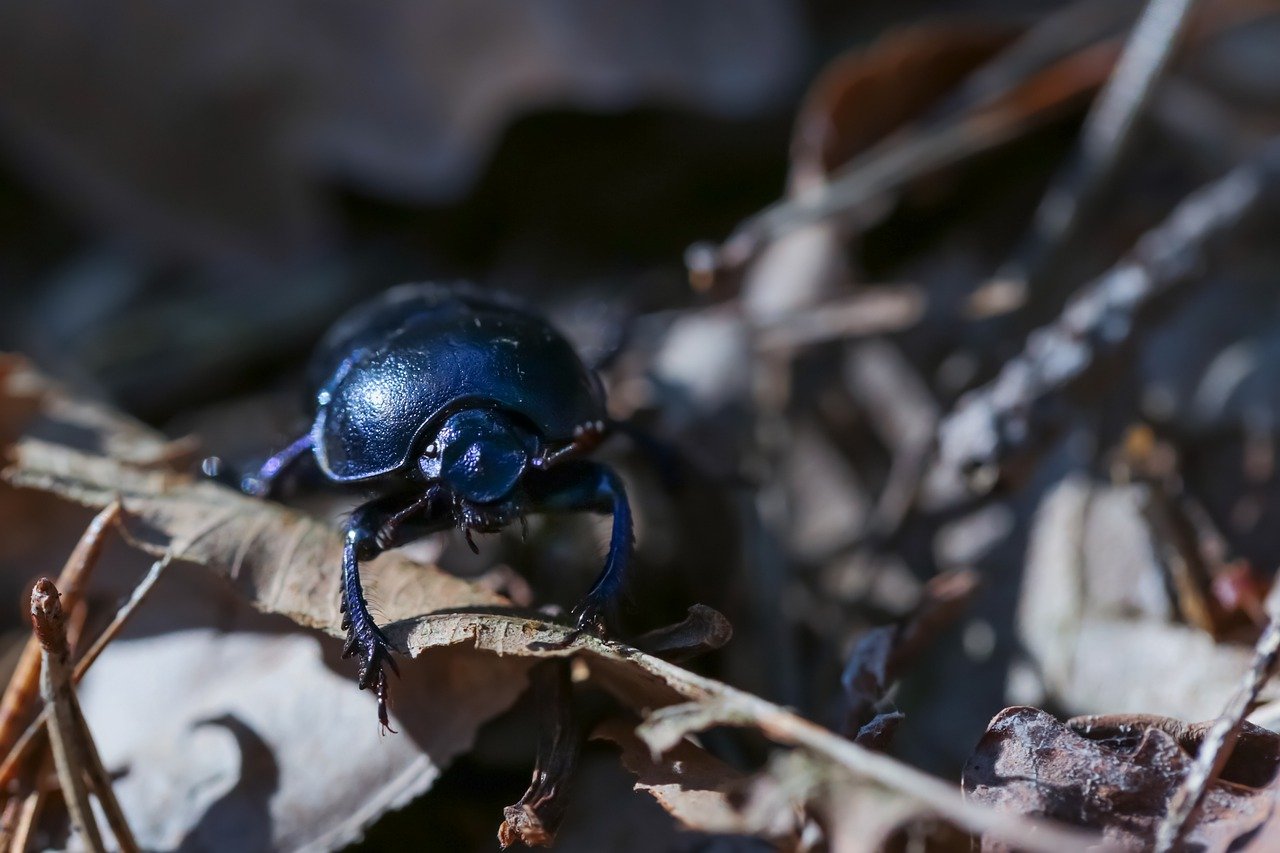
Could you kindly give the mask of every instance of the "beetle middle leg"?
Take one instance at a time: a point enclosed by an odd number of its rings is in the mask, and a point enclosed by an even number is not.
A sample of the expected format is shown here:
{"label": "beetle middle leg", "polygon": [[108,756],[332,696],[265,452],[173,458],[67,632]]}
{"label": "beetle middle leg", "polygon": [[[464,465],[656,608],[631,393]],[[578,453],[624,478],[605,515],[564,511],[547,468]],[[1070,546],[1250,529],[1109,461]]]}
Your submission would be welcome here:
{"label": "beetle middle leg", "polygon": [[390,729],[387,708],[387,680],[384,666],[399,674],[389,642],[369,612],[359,572],[360,563],[372,559],[382,552],[433,530],[444,529],[452,525],[452,513],[438,500],[439,490],[433,489],[419,495],[394,495],[369,501],[355,510],[344,527],[344,546],[340,609],[343,613],[342,628],[348,633],[342,654],[343,658],[358,654],[360,665],[358,684],[361,689],[372,689],[377,696],[379,722]]}
{"label": "beetle middle leg", "polygon": [[616,609],[626,582],[634,541],[631,509],[621,480],[611,468],[599,463],[587,461],[572,461],[545,473],[545,478],[532,484],[530,490],[535,509],[542,512],[582,510],[613,514],[610,544],[604,567],[590,590],[572,612],[575,628],[574,635],[584,631],[603,636],[616,627]]}

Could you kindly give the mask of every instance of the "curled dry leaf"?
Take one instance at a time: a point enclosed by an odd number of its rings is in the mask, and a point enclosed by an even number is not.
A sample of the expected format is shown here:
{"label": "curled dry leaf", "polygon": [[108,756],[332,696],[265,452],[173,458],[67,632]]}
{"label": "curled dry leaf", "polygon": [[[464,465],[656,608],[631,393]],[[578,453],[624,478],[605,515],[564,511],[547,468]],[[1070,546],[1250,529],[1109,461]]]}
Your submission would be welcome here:
{"label": "curled dry leaf", "polygon": [[792,139],[793,180],[802,186],[816,181],[918,115],[958,85],[959,81],[1009,43],[1016,34],[1015,28],[977,21],[919,23],[884,35],[867,49],[844,54],[827,67],[811,86],[800,109]]}
{"label": "curled dry leaf", "polygon": [[877,714],[877,708],[904,671],[937,637],[939,633],[959,618],[977,590],[979,582],[978,574],[970,569],[937,575],[926,585],[916,610],[896,625],[876,627],[864,634],[856,644],[842,676],[847,701],[845,733],[859,732],[868,726],[867,737],[890,736],[897,721],[892,714]]}
{"label": "curled dry leaf", "polygon": [[[1163,718],[1121,717],[1082,719],[1065,725],[1041,710],[1014,706],[996,716],[964,769],[963,784],[967,798],[1018,814],[1049,816],[1099,830],[1105,839],[1126,849],[1150,849],[1172,796],[1194,760],[1187,747],[1197,747],[1209,723],[1191,726]],[[1279,735],[1249,725],[1237,748],[1252,754],[1238,759],[1239,777],[1225,776],[1209,788],[1200,814],[1183,839],[1189,849],[1212,851],[1265,848],[1250,846],[1259,830],[1276,820],[1274,779]],[[1007,845],[987,838],[983,849],[1005,850]]]}
{"label": "curled dry leaf", "polygon": [[803,798],[780,808],[751,795],[755,786],[768,784],[768,772],[753,777],[724,763],[690,741],[681,741],[660,757],[655,758],[648,745],[636,735],[634,721],[614,719],[600,725],[592,737],[611,741],[621,748],[623,765],[637,776],[636,788],[649,794],[686,827],[712,833],[748,834],[762,837],[784,849],[793,849],[798,842],[803,823]]}

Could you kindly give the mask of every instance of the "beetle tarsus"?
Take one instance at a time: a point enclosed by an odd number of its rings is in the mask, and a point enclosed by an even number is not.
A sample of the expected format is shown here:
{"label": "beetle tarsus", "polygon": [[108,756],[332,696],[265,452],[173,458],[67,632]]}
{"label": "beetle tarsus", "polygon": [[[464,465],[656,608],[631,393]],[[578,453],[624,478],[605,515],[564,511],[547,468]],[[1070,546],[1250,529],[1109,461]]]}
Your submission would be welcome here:
{"label": "beetle tarsus", "polygon": [[354,514],[348,525],[344,546],[341,605],[344,612],[343,626],[348,635],[342,651],[342,658],[357,656],[360,665],[357,682],[360,689],[372,689],[377,696],[379,721],[385,728],[390,729],[387,707],[387,691],[386,666],[398,674],[398,668],[392,656],[390,644],[376,625],[368,610],[359,575],[359,559],[374,556],[378,549],[373,532],[379,529],[381,525],[367,523],[377,510],[367,512],[363,509]]}

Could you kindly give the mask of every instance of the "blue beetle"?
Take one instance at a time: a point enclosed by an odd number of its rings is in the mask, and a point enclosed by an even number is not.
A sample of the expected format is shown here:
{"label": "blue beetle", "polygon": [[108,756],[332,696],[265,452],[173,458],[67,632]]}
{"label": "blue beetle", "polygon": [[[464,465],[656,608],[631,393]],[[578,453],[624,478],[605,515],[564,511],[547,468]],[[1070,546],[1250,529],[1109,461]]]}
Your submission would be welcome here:
{"label": "blue beetle", "polygon": [[360,485],[373,495],[351,514],[345,525],[340,602],[347,639],[342,656],[359,655],[359,687],[377,692],[380,722],[387,726],[385,668],[397,669],[387,640],[368,611],[360,577],[360,564],[385,551],[436,531],[459,527],[473,550],[472,531],[493,532],[531,512],[582,510],[613,514],[612,534],[604,569],[572,615],[576,630],[604,634],[623,586],[633,546],[631,510],[620,478],[608,466],[581,458],[603,440],[609,428],[601,383],[567,341],[544,320],[512,301],[462,286],[415,284],[396,287],[341,318],[320,343],[309,368],[311,429],[239,482],[250,495],[269,496],[282,474],[300,460],[312,459],[329,482]]}

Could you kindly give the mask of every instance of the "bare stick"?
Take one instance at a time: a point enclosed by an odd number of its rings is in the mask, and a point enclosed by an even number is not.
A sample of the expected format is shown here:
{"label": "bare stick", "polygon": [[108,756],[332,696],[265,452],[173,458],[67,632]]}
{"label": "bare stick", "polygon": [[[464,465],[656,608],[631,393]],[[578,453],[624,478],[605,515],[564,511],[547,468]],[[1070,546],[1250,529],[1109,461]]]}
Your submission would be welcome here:
{"label": "bare stick", "polygon": [[1237,691],[1205,737],[1183,783],[1171,799],[1167,812],[1157,831],[1155,848],[1158,853],[1166,853],[1176,847],[1199,807],[1210,784],[1217,778],[1233,751],[1244,716],[1255,703],[1263,687],[1275,671],[1280,654],[1280,585],[1273,588],[1267,599],[1268,623],[1256,645],[1252,662]]}
{"label": "bare stick", "polygon": [[89,800],[89,793],[82,776],[86,763],[81,746],[77,723],[68,648],[65,631],[65,617],[56,586],[48,578],[40,578],[33,589],[31,603],[31,615],[35,632],[42,649],[41,694],[51,712],[49,719],[49,733],[58,779],[74,830],[82,836],[87,848],[95,853],[106,852]]}
{"label": "bare stick", "polygon": [[152,564],[147,573],[134,589],[129,598],[118,610],[112,620],[84,653],[76,661],[74,669],[74,680],[78,683],[105,648],[122,630],[138,607],[150,592],[173,559],[173,552],[170,551]]}
{"label": "bare stick", "polygon": [[848,297],[832,300],[815,307],[772,322],[760,329],[755,345],[762,351],[793,350],[801,347],[858,337],[886,334],[903,330],[916,324],[924,314],[927,306],[925,295],[920,288],[908,284],[864,288]]}
{"label": "bare stick", "polygon": [[138,853],[138,846],[114,792],[110,776],[105,767],[83,714],[78,700],[73,692],[72,701],[78,730],[77,734],[81,740],[86,761],[85,766],[85,774],[92,790],[98,799],[121,853]]}
{"label": "bare stick", "polygon": [[1264,148],[1257,158],[1187,196],[1161,225],[1144,235],[1130,255],[1104,274],[1081,288],[1054,322],[1031,333],[1023,352],[1005,364],[994,381],[965,395],[939,426],[940,457],[944,465],[976,478],[975,485],[993,485],[1006,458],[1032,449],[1050,439],[1061,419],[1061,393],[1092,377],[1105,383],[1108,360],[1138,336],[1159,300],[1202,280],[1246,232],[1267,234],[1280,210],[1280,143],[1277,139]]}
{"label": "bare stick", "polygon": [[24,853],[29,846],[31,834],[47,796],[45,792],[38,788],[29,794],[23,801],[9,849],[12,853]]}
{"label": "bare stick", "polygon": [[[39,681],[41,650],[39,642],[33,637],[28,640],[0,703],[0,755],[9,752],[18,738],[20,727],[26,725],[33,714],[36,697],[39,693]],[[89,574],[95,565],[105,543],[104,535],[109,525],[116,521],[122,511],[119,502],[112,502],[92,519],[62,569],[56,584],[62,595],[64,611],[70,612],[82,596]]]}
{"label": "bare stick", "polygon": [[1082,130],[1078,155],[1071,164],[1052,184],[1036,212],[1032,233],[1026,252],[1025,277],[1035,278],[1058,249],[1068,245],[1083,215],[1091,209],[1128,149],[1133,133],[1187,27],[1194,0],[1149,0],[1126,43],[1122,56],[1087,117]]}
{"label": "bare stick", "polygon": [[11,797],[4,804],[3,810],[0,810],[0,850],[14,850],[14,843],[21,818],[22,801],[15,797]]}
{"label": "bare stick", "polygon": [[[76,663],[72,676],[75,683],[79,682],[110,641],[118,635],[158,580],[173,558],[173,552],[169,552],[154,563],[102,633]],[[47,706],[26,729],[0,765],[0,788],[8,784],[16,775],[21,764],[32,749],[42,743],[50,712]]]}

